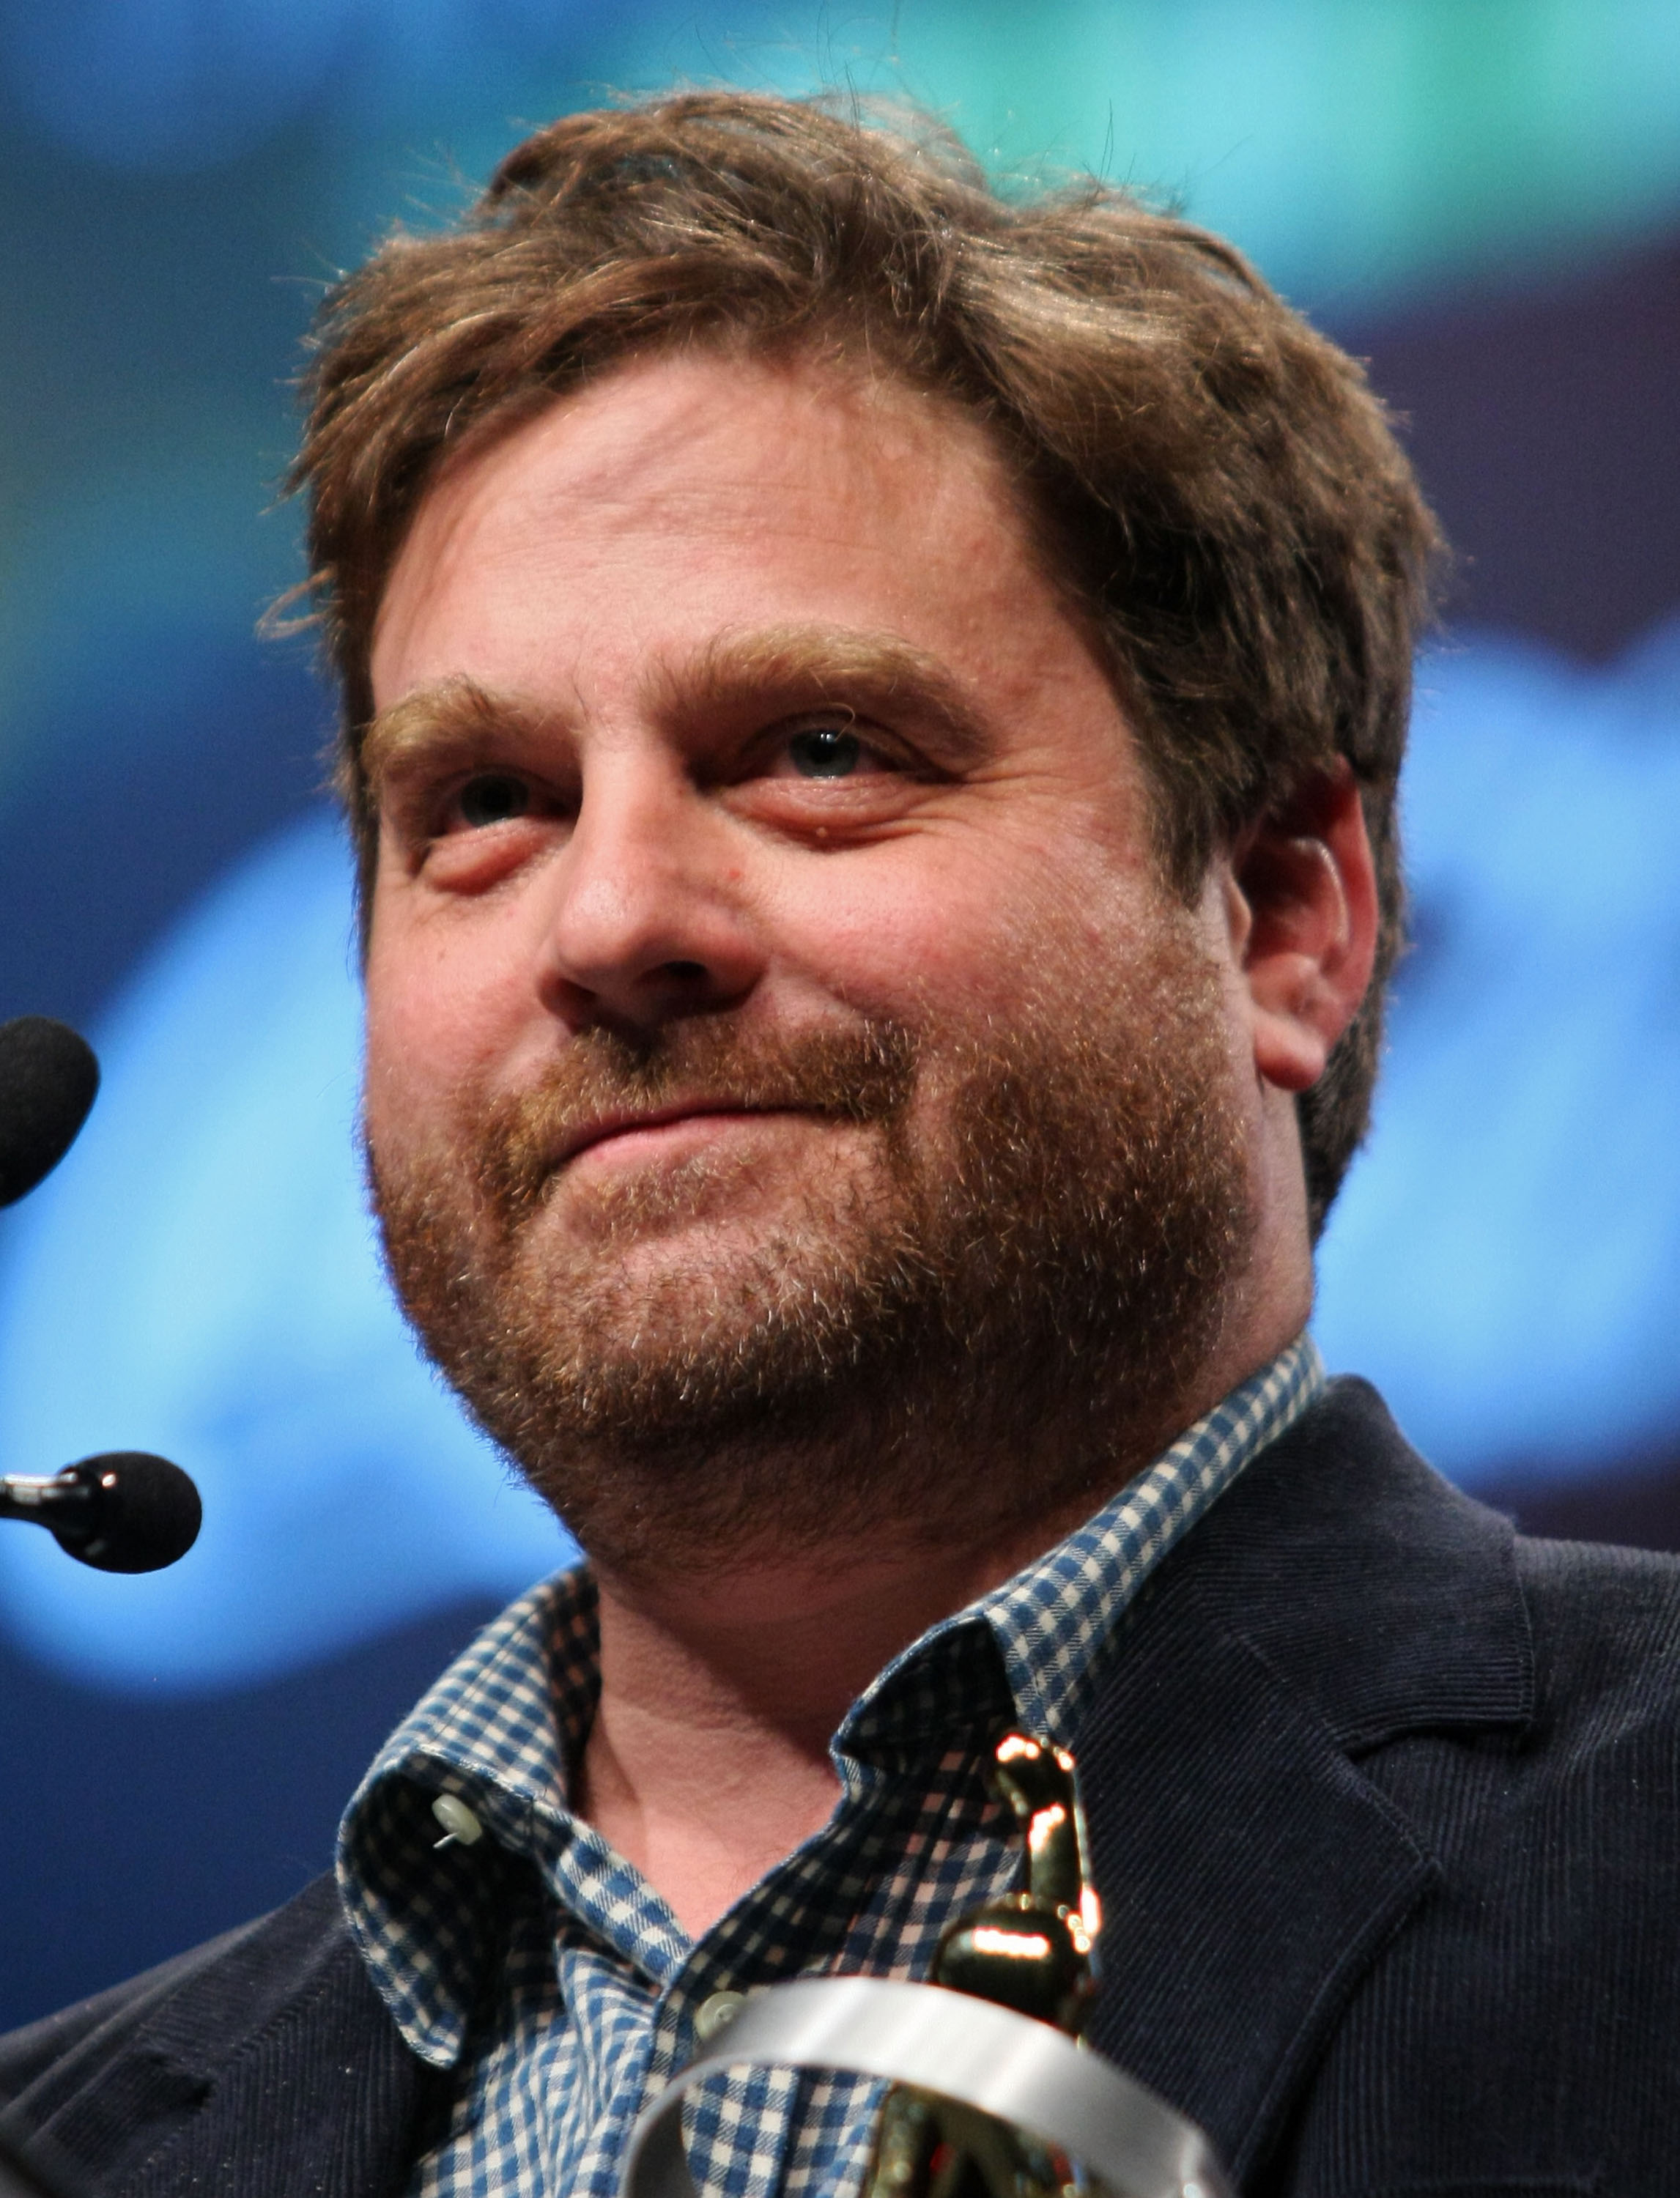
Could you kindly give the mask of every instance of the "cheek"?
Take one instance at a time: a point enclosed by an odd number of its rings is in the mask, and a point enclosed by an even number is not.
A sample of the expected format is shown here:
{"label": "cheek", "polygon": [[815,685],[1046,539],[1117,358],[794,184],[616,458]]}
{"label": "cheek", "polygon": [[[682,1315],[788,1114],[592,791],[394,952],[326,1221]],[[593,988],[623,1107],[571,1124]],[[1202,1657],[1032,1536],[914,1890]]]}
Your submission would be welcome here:
{"label": "cheek", "polygon": [[440,1055],[433,1027],[422,1036],[404,992],[387,972],[376,972],[370,962],[367,979],[363,1104],[365,1128],[375,1151],[388,1148],[393,1137],[408,1143],[416,1119],[428,1111],[421,1086]]}
{"label": "cheek", "polygon": [[793,959],[857,1009],[911,1017],[923,1009],[945,1020],[1007,1020],[1071,968],[1086,970],[1114,955],[1141,921],[1138,891],[1125,872],[1090,847],[1028,844],[974,850],[930,850],[925,844],[876,849],[863,861],[818,862],[783,894],[773,921]]}
{"label": "cheek", "polygon": [[775,928],[793,966],[807,970],[821,991],[834,994],[856,1010],[914,1020],[921,1004],[943,1008],[980,986],[993,957],[998,912],[984,894],[969,892],[964,881],[939,880],[920,867],[849,864],[843,861],[823,866],[806,890],[788,897]]}
{"label": "cheek", "polygon": [[464,957],[438,936],[401,934],[397,925],[381,928],[376,915],[366,974],[364,1107],[368,1130],[375,1147],[393,1136],[410,1143],[445,1125],[457,1094],[481,1078],[487,1065],[506,1056],[510,1013],[482,957]]}

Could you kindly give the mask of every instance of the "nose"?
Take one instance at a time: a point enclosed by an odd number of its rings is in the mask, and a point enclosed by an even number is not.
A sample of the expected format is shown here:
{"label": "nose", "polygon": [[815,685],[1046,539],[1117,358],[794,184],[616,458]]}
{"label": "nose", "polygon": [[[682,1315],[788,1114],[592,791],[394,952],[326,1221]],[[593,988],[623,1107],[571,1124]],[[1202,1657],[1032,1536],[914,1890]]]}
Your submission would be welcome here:
{"label": "nose", "polygon": [[745,867],[730,823],[668,759],[620,756],[589,775],[571,838],[554,869],[555,893],[547,909],[542,975],[544,997],[567,1021],[648,1031],[681,1016],[720,1010],[744,1000],[762,975],[766,957],[747,903]]}

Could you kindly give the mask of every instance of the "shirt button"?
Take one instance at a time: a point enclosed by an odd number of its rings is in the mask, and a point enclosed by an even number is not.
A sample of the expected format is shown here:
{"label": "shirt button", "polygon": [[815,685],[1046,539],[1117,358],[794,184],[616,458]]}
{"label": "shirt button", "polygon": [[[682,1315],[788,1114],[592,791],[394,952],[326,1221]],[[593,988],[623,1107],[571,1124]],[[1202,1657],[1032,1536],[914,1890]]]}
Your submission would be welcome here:
{"label": "shirt button", "polygon": [[456,1795],[445,1792],[436,1797],[432,1805],[432,1813],[445,1832],[445,1837],[435,1844],[441,1847],[456,1840],[465,1847],[474,1844],[483,1836],[483,1828],[475,1812]]}
{"label": "shirt button", "polygon": [[712,1994],[698,2008],[694,2019],[696,2035],[701,2043],[709,2043],[729,2025],[743,2003],[745,1995],[739,1991],[724,1990]]}

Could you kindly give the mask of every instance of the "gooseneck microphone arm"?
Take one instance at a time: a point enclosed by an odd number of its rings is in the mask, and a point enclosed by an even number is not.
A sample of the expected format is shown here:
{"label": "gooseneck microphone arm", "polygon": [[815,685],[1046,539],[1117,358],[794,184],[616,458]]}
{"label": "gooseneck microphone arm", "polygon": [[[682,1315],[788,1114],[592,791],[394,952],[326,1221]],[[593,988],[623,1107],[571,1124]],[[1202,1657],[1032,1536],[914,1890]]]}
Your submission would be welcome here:
{"label": "gooseneck microphone arm", "polygon": [[173,1563],[193,1546],[201,1521],[201,1504],[195,1485],[180,1468],[161,1457],[141,1452],[112,1452],[87,1458],[52,1476],[0,1475],[0,1516],[43,1524],[70,1555],[96,1569],[133,1574],[159,1569]]}

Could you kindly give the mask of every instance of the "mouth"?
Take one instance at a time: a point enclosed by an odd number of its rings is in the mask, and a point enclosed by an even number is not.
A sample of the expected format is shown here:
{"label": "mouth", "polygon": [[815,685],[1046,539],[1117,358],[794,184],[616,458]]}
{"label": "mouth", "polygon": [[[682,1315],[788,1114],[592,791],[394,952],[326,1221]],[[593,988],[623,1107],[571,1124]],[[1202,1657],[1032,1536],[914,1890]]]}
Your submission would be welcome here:
{"label": "mouth", "polygon": [[610,1143],[688,1124],[714,1120],[738,1120],[797,1110],[782,1107],[771,1108],[724,1099],[689,1101],[660,1108],[618,1112],[597,1117],[578,1127],[561,1145],[554,1160],[556,1170],[563,1169],[583,1154]]}

